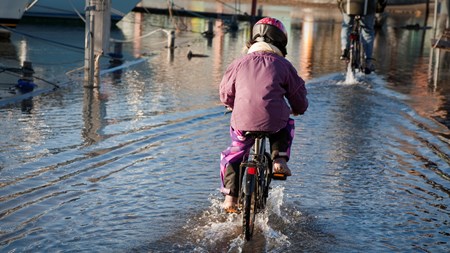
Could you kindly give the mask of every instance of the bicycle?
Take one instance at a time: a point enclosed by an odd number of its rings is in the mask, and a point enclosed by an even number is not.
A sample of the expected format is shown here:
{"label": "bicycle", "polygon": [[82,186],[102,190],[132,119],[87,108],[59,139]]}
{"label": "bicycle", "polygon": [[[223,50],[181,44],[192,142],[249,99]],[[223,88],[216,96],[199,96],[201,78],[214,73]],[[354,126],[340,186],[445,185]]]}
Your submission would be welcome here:
{"label": "bicycle", "polygon": [[245,136],[255,138],[255,142],[252,147],[250,153],[245,156],[242,163],[240,165],[240,174],[238,202],[238,211],[242,213],[243,231],[245,238],[248,242],[252,238],[254,229],[256,214],[264,210],[266,206],[268,196],[270,187],[271,179],[282,180],[286,180],[286,175],[276,173],[272,174],[272,160],[270,154],[266,150],[266,138],[268,137],[268,133],[264,132],[247,132]]}
{"label": "bicycle", "polygon": [[354,15],[354,21],[352,25],[352,29],[349,36],[350,44],[349,52],[348,69],[351,69],[352,74],[355,75],[356,71],[358,70],[365,73],[365,61],[364,48],[362,44],[361,35],[361,27],[360,23],[361,17],[360,15]]}

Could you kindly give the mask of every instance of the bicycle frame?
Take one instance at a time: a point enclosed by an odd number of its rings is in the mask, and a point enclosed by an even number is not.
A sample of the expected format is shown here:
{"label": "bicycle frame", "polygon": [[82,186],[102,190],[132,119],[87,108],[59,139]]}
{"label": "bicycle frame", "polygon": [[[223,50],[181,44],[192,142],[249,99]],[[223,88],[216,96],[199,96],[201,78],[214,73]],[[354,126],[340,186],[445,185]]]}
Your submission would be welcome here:
{"label": "bicycle frame", "polygon": [[349,36],[350,43],[349,58],[349,62],[351,70],[353,74],[358,70],[362,72],[364,71],[364,48],[362,44],[361,35],[361,26],[360,24],[361,16],[357,15],[354,18],[352,26],[352,30]]}
{"label": "bicycle frame", "polygon": [[[255,138],[255,142],[252,147],[252,153],[245,156],[243,161],[240,166],[240,176],[239,186],[242,187],[243,177],[250,175],[259,179],[254,182],[258,185],[256,186],[263,185],[267,181],[266,176],[270,176],[264,170],[269,167],[270,162],[268,157],[267,157],[265,144],[266,144],[266,136],[259,136]],[[246,184],[242,189],[244,194],[251,194],[255,187]],[[240,203],[240,196],[239,195],[238,199],[238,203]]]}
{"label": "bicycle frame", "polygon": [[270,167],[271,161],[270,157],[266,152],[266,133],[252,133],[250,134],[256,136],[254,145],[252,147],[250,154],[244,156],[244,159],[240,166],[240,173],[238,203],[239,203],[238,208],[242,211],[243,219],[243,232],[245,235],[246,240],[250,240],[253,233],[254,222],[256,213],[265,208],[270,183],[271,165]]}

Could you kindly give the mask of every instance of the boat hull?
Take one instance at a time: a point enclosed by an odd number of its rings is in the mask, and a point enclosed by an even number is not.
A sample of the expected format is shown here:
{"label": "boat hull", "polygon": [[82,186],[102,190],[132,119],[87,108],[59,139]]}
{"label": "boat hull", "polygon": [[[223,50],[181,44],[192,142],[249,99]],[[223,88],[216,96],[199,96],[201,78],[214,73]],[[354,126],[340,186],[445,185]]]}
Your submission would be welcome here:
{"label": "boat hull", "polygon": [[12,27],[16,27],[17,23],[18,24],[27,8],[30,2],[30,0],[12,0],[14,1],[7,0],[4,0],[0,1],[0,24],[4,26]]}

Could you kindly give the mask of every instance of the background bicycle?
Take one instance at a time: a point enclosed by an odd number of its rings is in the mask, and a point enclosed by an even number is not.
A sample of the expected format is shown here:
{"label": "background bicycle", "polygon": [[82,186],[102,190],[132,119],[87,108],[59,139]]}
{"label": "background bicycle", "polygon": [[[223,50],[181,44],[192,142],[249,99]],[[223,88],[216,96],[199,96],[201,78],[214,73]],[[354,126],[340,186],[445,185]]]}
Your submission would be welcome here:
{"label": "background bicycle", "polygon": [[386,0],[338,0],[338,5],[343,17],[341,28],[341,47],[342,51],[340,59],[345,60],[348,64],[347,69],[349,73],[354,75],[357,71],[365,74],[369,74],[375,69],[373,63],[373,49],[375,37],[375,27],[376,13],[383,12],[386,4]]}

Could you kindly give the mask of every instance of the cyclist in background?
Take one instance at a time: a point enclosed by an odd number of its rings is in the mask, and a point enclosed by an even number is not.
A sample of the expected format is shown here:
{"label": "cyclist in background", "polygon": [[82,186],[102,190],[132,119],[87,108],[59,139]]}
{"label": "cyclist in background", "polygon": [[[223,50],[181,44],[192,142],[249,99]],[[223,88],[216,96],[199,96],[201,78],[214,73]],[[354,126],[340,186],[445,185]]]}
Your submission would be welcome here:
{"label": "cyclist in background", "polygon": [[269,140],[274,172],[281,173],[291,177],[291,172],[287,165],[290,155],[290,149],[294,134],[294,120],[290,118],[290,114],[296,115],[303,114],[308,106],[307,93],[304,80],[298,75],[296,70],[293,66],[285,57],[287,53],[286,47],[288,40],[287,32],[282,22],[274,18],[267,17],[257,21],[252,30],[252,38],[247,44],[246,55],[235,60],[228,66],[220,84],[220,100],[228,108],[232,110],[230,131],[231,145],[221,153],[220,169],[221,183],[222,181],[221,192],[226,196],[222,207],[228,212],[233,212],[237,201],[240,177],[239,172],[239,166],[243,159],[244,155],[249,153],[250,149],[254,142],[253,138],[244,135],[246,131],[270,132]]}
{"label": "cyclist in background", "polygon": [[[360,24],[362,28],[362,41],[365,54],[365,73],[370,74],[374,70],[373,59],[372,57],[373,53],[373,49],[375,33],[374,29],[375,21],[375,16],[376,12],[383,12],[388,0],[367,0],[367,10],[365,15],[361,15]],[[349,49],[350,43],[349,39],[350,29],[354,22],[354,15],[348,15],[346,6],[348,2],[355,1],[359,2],[365,0],[337,0],[338,6],[340,10],[343,15],[343,19],[341,33],[341,53],[340,60],[349,60]]]}

